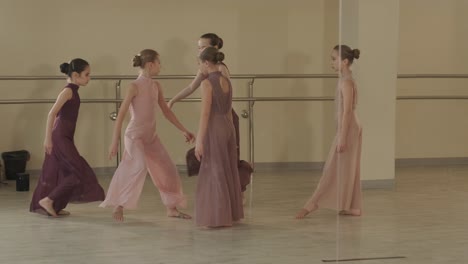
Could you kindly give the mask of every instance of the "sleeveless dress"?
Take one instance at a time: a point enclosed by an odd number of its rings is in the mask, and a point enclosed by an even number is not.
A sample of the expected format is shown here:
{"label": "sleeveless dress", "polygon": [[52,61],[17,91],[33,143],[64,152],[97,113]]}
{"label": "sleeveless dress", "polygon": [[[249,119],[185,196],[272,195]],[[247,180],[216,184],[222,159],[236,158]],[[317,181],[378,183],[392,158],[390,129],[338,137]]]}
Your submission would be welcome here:
{"label": "sleeveless dress", "polygon": [[[362,210],[360,172],[361,147],[362,141],[362,128],[355,110],[357,103],[357,91],[354,79],[353,82],[353,111],[350,118],[345,151],[341,153],[337,153],[336,149],[341,131],[343,112],[343,102],[342,87],[339,82],[336,89],[335,104],[336,114],[335,118],[336,122],[336,135],[323,170],[322,176],[314,193],[305,205],[304,208],[310,211],[316,205],[320,208],[326,208],[340,211],[345,210]],[[341,79],[342,82],[348,79]]]}
{"label": "sleeveless dress", "polygon": [[[203,148],[204,152],[202,157],[196,191],[195,221],[198,226],[216,227],[223,226],[232,226],[234,222],[244,218],[240,184],[238,172],[238,163],[236,141],[236,134],[232,119],[232,88],[229,80],[222,76],[221,72],[214,72],[209,74],[208,79],[212,87],[212,102],[207,131],[203,144]],[[229,85],[229,92],[224,92],[220,84],[221,78],[225,79]]]}
{"label": "sleeveless dress", "polygon": [[52,140],[53,146],[51,154],[46,154],[43,164],[42,171],[35,190],[33,194],[30,206],[30,211],[43,214],[47,214],[43,208],[37,203],[43,198],[48,197],[54,201],[53,206],[57,213],[66,207],[68,203],[81,203],[99,201],[104,200],[104,192],[98,181],[94,172],[84,158],[81,157],[74,143],[74,136],[80,105],[80,97],[78,93],[79,86],[75,84],[69,83],[64,87],[72,90],[72,98],[63,105],[56,118],[52,132]]}
{"label": "sleeveless dress", "polygon": [[137,88],[137,94],[132,100],[130,107],[131,119],[126,129],[124,138],[125,148],[122,160],[114,174],[109,187],[106,198],[100,207],[112,207],[121,206],[126,209],[136,209],[148,171],[154,184],[158,188],[161,199],[164,205],[169,208],[186,206],[186,198],[183,193],[181,181],[176,167],[156,133],[156,112],[158,108],[158,97],[160,87],[150,78],[140,75],[134,82]]}

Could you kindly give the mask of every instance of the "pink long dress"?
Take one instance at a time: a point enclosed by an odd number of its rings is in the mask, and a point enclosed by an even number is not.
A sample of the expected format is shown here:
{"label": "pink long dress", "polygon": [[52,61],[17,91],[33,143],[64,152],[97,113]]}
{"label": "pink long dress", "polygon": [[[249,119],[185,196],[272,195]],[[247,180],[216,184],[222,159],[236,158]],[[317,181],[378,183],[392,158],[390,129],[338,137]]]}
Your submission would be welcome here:
{"label": "pink long dress", "polygon": [[186,199],[183,193],[180,178],[175,165],[160,140],[156,133],[156,112],[158,104],[158,92],[160,88],[152,79],[140,75],[134,82],[137,87],[137,95],[134,97],[130,106],[131,119],[126,130],[124,139],[125,147],[123,158],[112,179],[105,200],[100,205],[100,207],[112,207],[121,206],[126,209],[136,209],[148,171],[154,184],[159,190],[162,201],[165,206],[169,208],[186,206]]}
{"label": "pink long dress", "polygon": [[[360,172],[361,146],[362,142],[362,128],[355,110],[357,102],[357,88],[353,79],[353,96],[352,101],[353,113],[351,114],[348,131],[345,152],[339,153],[336,150],[341,129],[343,113],[343,103],[342,86],[338,84],[335,97],[337,129],[333,143],[323,170],[323,173],[316,190],[312,196],[305,205],[304,208],[310,211],[315,207],[333,209],[339,211],[357,210],[362,211]],[[341,79],[342,83],[346,79]]]}

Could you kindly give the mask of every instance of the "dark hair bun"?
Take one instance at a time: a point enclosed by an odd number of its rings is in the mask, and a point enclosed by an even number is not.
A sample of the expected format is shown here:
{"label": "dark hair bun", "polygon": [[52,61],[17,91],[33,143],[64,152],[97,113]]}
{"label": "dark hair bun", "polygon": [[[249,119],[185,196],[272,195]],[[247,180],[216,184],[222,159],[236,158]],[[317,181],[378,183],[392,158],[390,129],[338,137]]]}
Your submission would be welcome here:
{"label": "dark hair bun", "polygon": [[142,66],[142,59],[140,54],[138,54],[134,56],[133,61],[133,67],[138,67]]}
{"label": "dark hair bun", "polygon": [[360,55],[360,50],[358,49],[353,49],[353,55],[355,59],[359,59]]}
{"label": "dark hair bun", "polygon": [[218,49],[221,49],[223,46],[223,39],[219,37],[218,40],[218,44],[217,45]]}
{"label": "dark hair bun", "polygon": [[60,71],[65,74],[68,74],[70,70],[70,64],[68,63],[62,63],[60,66]]}
{"label": "dark hair bun", "polygon": [[223,52],[217,52],[215,56],[215,60],[218,62],[222,62],[224,60],[225,56]]}

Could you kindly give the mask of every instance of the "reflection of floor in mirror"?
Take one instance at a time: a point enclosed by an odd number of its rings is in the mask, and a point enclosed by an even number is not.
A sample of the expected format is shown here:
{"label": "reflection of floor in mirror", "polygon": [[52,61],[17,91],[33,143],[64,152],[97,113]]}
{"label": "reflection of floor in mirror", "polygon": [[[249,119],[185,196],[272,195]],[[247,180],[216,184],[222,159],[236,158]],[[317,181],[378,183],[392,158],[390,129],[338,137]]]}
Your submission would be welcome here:
{"label": "reflection of floor in mirror", "polygon": [[[166,264],[247,263],[257,264],[264,263],[322,263],[322,260],[405,256],[405,259],[371,260],[344,263],[461,263],[466,263],[468,242],[468,166],[452,166],[448,167],[417,167],[397,169],[395,190],[364,190],[364,215],[360,217],[337,217],[336,213],[326,210],[319,210],[303,220],[296,220],[292,217],[312,193],[320,172],[280,172],[258,173],[254,175],[253,190],[247,189],[246,219],[240,224],[232,228],[216,230],[205,230],[194,227],[193,222],[166,217],[157,192],[149,178],[146,182],[139,210],[126,213],[126,222],[122,224],[113,223],[110,209],[97,208],[98,203],[68,206],[72,214],[69,218],[53,219],[28,213],[29,200],[32,192],[16,192],[13,180],[6,186],[0,187],[0,226],[2,237],[0,241],[1,263],[9,264],[18,263],[100,263]],[[183,176],[184,190],[192,201],[185,212],[193,213],[193,201],[196,179]],[[99,178],[104,188],[108,187],[110,177],[104,176]],[[30,188],[36,187],[34,177]]]}

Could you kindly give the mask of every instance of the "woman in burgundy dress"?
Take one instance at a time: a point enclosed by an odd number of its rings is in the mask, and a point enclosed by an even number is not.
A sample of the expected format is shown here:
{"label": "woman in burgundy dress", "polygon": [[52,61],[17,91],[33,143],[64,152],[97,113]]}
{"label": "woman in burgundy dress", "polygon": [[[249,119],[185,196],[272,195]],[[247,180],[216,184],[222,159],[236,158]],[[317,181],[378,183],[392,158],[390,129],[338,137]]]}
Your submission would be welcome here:
{"label": "woman in burgundy dress", "polygon": [[36,188],[33,195],[29,211],[49,215],[55,217],[59,215],[67,215],[70,213],[63,210],[69,202],[81,203],[105,200],[105,194],[89,164],[81,157],[74,143],[74,136],[80,104],[80,98],[78,92],[79,86],[86,86],[90,79],[90,66],[85,60],[77,58],[68,63],[64,63],[60,65],[61,72],[67,75],[67,84],[59,95],[48,115],[44,145],[46,154],[41,174]]}

